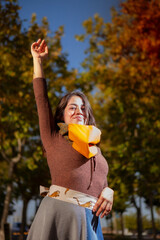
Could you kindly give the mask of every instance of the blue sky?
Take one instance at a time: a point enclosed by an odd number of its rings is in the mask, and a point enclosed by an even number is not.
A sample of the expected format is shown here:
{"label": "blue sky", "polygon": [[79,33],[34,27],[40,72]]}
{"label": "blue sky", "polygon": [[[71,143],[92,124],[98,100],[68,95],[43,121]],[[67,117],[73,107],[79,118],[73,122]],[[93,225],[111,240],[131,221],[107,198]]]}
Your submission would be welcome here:
{"label": "blue sky", "polygon": [[20,15],[21,19],[26,19],[24,26],[27,27],[29,26],[32,13],[37,13],[37,20],[39,23],[44,16],[48,18],[49,23],[51,31],[53,32],[58,29],[59,26],[63,25],[65,33],[62,42],[63,51],[68,53],[69,68],[76,68],[80,69],[80,64],[83,60],[85,56],[83,51],[87,48],[87,43],[83,43],[76,41],[74,35],[84,33],[84,30],[82,26],[83,21],[89,18],[89,17],[93,17],[96,12],[107,22],[111,20],[111,10],[110,12],[111,7],[117,8],[119,4],[119,0],[19,0],[19,4],[22,8],[20,11]]}

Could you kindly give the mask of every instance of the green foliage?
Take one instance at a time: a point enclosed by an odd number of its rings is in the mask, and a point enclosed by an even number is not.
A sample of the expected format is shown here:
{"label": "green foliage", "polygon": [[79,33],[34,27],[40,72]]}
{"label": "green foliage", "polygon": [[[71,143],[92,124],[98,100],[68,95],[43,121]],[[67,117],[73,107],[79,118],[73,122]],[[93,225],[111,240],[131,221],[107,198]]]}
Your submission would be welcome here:
{"label": "green foliage", "polygon": [[[67,56],[62,52],[61,41],[64,31],[63,26],[60,26],[55,33],[50,32],[48,20],[45,16],[40,24],[37,23],[36,14],[33,13],[29,29],[22,29],[22,21],[19,17],[19,6],[16,1],[6,0],[0,3],[1,16],[0,17],[0,26],[1,30],[0,37],[0,68],[1,72],[0,81],[0,115],[1,119],[0,130],[1,133],[0,138],[0,171],[2,171],[0,175],[1,190],[4,191],[8,183],[12,183],[13,188],[12,192],[17,198],[25,195],[26,199],[32,198],[39,195],[39,183],[50,185],[50,176],[47,165],[42,155],[41,143],[39,135],[39,130],[37,113],[32,86],[33,62],[30,50],[31,44],[39,38],[45,39],[49,48],[49,57],[44,66],[44,70],[48,79],[52,80],[48,84],[49,97],[54,111],[60,96],[64,94],[68,88],[73,88],[76,72],[67,71]],[[3,198],[1,198],[1,205],[4,206]],[[24,190],[21,192],[20,188]]]}
{"label": "green foliage", "polygon": [[[78,74],[77,70],[67,71],[67,57],[62,51],[61,42],[64,32],[63,26],[59,27],[55,33],[51,33],[47,18],[43,18],[41,24],[37,24],[36,14],[32,15],[29,29],[22,29],[22,22],[18,14],[19,8],[17,1],[5,0],[0,5],[1,14],[0,19],[0,72],[0,115],[1,119],[0,130],[0,144],[1,148],[0,173],[1,191],[3,192],[8,181],[13,181],[18,186],[30,193],[28,198],[36,195],[38,191],[34,192],[35,186],[30,182],[39,183],[40,178],[39,165],[44,175],[45,183],[49,183],[50,176],[46,165],[43,170],[44,160],[41,153],[37,113],[32,88],[32,58],[29,50],[31,43],[40,38],[45,39],[49,47],[49,57],[45,64],[44,69],[48,81],[48,95],[54,111],[60,96],[78,87],[86,93],[93,107],[98,126],[102,131],[102,140],[101,147],[104,155],[108,161],[110,170],[108,178],[110,187],[114,188],[115,194],[114,209],[122,214],[127,208],[132,196],[136,194],[145,198],[150,205],[148,198],[152,195],[153,201],[158,203],[160,198],[160,186],[159,182],[160,172],[159,150],[160,136],[160,117],[159,113],[160,99],[160,72],[159,68],[160,56],[159,26],[160,22],[160,5],[158,0],[145,1],[141,0],[137,1],[129,0],[123,2],[119,12],[112,10],[112,23],[106,23],[97,14],[83,23],[86,33],[75,38],[81,41],[89,40],[89,47],[86,51],[86,57],[82,64],[84,71]],[[19,142],[21,142],[21,159],[14,166],[13,175],[9,178],[8,171],[10,164],[19,154]],[[15,196],[19,196],[18,188],[14,188]]]}
{"label": "green foliage", "polygon": [[136,231],[137,226],[136,221],[137,221],[136,214],[132,214],[130,215],[126,215],[124,216],[125,226],[129,231]]}
{"label": "green foliage", "polygon": [[[88,91],[92,90],[93,100],[91,100],[97,121],[97,125],[102,129],[103,137],[101,146],[104,154],[108,160],[110,168],[109,179],[109,184],[115,191],[115,210],[119,211],[118,206],[120,206],[122,201],[132,200],[131,196],[135,194],[146,198],[150,196],[154,198],[159,198],[160,194],[159,178],[160,176],[159,145],[160,141],[159,126],[160,117],[159,113],[160,97],[159,99],[160,89],[159,79],[160,75],[159,65],[160,63],[159,52],[160,48],[159,41],[159,32],[158,28],[160,21],[160,5],[158,0],[152,1],[136,1],[130,0],[122,2],[119,13],[114,8],[112,11],[112,23],[105,23],[101,17],[96,14],[93,19],[91,17],[83,23],[86,33],[77,37],[78,40],[88,40],[90,44],[86,52],[86,58],[82,64],[84,70],[79,79],[79,84],[84,90],[83,83],[85,81],[85,89]],[[153,194],[156,188],[158,193]],[[128,206],[124,204],[123,210]],[[92,96],[88,94],[90,99]]]}
{"label": "green foliage", "polygon": [[[137,221],[136,214],[132,214],[132,212],[130,215],[126,215],[124,216],[125,228],[126,228],[130,231],[133,232],[131,231],[135,232],[137,227],[136,224],[138,223],[136,223]],[[144,215],[142,219],[143,223],[143,229],[144,231],[150,229],[152,229],[152,225],[151,221],[148,217],[147,215]],[[159,229],[160,227],[159,222],[160,221],[156,220],[156,228]]]}

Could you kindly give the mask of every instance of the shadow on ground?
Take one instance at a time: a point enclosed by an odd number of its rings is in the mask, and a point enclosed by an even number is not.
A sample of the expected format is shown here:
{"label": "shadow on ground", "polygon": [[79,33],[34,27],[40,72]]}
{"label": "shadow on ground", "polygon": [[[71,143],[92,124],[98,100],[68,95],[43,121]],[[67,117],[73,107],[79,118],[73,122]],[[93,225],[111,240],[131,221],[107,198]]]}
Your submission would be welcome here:
{"label": "shadow on ground", "polygon": [[[104,240],[138,240],[138,238],[134,236],[118,236],[114,235],[104,234],[103,237],[104,235]],[[143,236],[143,240],[153,240],[153,237],[147,236]],[[158,237],[157,239],[159,239]]]}

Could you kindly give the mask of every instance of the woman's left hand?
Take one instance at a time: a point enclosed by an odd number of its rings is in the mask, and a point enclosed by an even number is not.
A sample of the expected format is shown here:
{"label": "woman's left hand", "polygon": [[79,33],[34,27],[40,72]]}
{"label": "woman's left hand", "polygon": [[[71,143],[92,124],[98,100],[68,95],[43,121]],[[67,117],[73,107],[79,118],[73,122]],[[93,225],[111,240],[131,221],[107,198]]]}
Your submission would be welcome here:
{"label": "woman's left hand", "polygon": [[113,201],[113,196],[114,192],[111,188],[107,187],[102,191],[102,192],[94,207],[93,208],[93,212],[96,212],[96,216],[99,216],[101,213],[101,218],[103,218],[103,217],[108,215],[112,209]]}

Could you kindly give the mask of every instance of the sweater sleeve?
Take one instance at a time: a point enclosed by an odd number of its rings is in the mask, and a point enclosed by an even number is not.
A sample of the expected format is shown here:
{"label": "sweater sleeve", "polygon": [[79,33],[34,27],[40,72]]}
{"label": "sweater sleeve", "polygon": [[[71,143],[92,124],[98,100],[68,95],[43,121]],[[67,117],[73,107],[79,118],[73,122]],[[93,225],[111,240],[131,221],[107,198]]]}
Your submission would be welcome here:
{"label": "sweater sleeve", "polygon": [[108,186],[107,178],[106,178],[104,183],[104,187],[103,188],[109,187]]}
{"label": "sweater sleeve", "polygon": [[107,176],[108,178],[109,167],[107,162],[107,170],[106,177],[104,183],[104,187],[103,188],[109,187],[108,186],[108,181]]}
{"label": "sweater sleeve", "polygon": [[42,78],[37,78],[33,79],[33,86],[35,97],[37,108],[39,120],[39,124],[40,130],[41,139],[45,149],[47,149],[47,148],[51,143],[52,132],[54,131],[55,127],[54,120],[48,97],[47,92],[47,87],[46,80]]}

